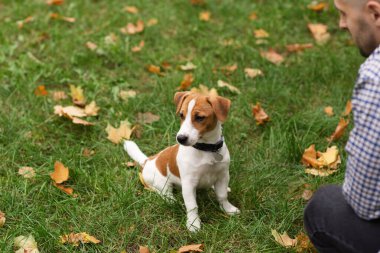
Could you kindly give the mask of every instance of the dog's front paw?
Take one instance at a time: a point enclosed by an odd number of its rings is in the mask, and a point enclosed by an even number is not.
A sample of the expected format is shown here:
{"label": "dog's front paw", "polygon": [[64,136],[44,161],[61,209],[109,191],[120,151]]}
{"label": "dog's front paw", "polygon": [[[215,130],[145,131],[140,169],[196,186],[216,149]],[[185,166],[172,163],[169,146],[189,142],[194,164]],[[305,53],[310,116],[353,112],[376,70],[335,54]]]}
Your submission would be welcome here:
{"label": "dog's front paw", "polygon": [[196,232],[200,230],[201,226],[201,221],[199,217],[195,218],[197,219],[188,219],[187,222],[187,229],[191,232]]}
{"label": "dog's front paw", "polygon": [[228,202],[226,203],[225,203],[220,207],[229,215],[235,215],[240,214],[240,210],[239,209]]}

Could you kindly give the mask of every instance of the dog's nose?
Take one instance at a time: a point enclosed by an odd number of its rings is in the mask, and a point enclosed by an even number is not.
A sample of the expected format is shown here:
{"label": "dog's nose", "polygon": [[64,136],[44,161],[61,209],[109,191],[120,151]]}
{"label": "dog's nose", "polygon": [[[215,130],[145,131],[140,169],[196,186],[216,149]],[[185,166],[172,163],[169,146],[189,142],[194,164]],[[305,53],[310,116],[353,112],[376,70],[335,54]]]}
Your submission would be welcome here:
{"label": "dog's nose", "polygon": [[181,144],[185,144],[187,142],[188,138],[188,136],[184,135],[180,134],[182,135],[178,135],[177,137],[177,141]]}

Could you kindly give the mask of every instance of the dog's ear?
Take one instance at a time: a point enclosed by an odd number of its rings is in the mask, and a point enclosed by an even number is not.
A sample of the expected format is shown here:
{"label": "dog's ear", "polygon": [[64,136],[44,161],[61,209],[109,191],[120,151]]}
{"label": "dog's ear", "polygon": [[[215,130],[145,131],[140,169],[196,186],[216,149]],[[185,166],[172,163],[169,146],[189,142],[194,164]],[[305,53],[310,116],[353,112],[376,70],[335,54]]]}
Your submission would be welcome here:
{"label": "dog's ear", "polygon": [[231,103],[231,102],[229,99],[218,96],[212,96],[207,98],[213,108],[216,116],[219,121],[224,122],[226,119],[227,118]]}
{"label": "dog's ear", "polygon": [[178,114],[181,108],[185,98],[188,96],[189,92],[176,92],[174,98],[174,102],[176,106],[176,113]]}

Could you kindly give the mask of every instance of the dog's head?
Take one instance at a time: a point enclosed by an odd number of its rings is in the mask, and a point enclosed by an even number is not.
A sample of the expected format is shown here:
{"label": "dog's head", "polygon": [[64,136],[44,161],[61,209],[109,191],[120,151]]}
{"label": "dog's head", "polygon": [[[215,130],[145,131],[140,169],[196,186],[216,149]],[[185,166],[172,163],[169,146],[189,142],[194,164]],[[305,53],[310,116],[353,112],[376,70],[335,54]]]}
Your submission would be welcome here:
{"label": "dog's head", "polygon": [[230,100],[219,96],[207,96],[191,92],[177,92],[174,97],[174,100],[177,108],[176,113],[180,116],[181,122],[181,127],[177,134],[177,140],[181,145],[192,146],[200,140],[204,134],[213,130],[217,127],[218,121],[222,123],[226,120],[229,110],[231,104]]}

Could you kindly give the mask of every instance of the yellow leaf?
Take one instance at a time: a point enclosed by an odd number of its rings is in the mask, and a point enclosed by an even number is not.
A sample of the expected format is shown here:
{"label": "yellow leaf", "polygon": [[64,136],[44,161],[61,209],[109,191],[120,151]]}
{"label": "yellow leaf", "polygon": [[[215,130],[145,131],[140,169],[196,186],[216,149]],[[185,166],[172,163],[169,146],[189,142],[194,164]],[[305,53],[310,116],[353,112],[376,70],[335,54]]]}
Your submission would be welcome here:
{"label": "yellow leaf", "polygon": [[302,198],[305,200],[310,200],[313,194],[313,191],[309,190],[310,189],[305,189],[302,194]]}
{"label": "yellow leaf", "polygon": [[327,166],[334,163],[336,161],[337,161],[339,154],[338,148],[336,146],[332,146],[332,147],[327,148],[326,152],[322,153],[318,153],[320,157],[319,156],[318,161],[322,162],[324,166]]}
{"label": "yellow leaf", "polygon": [[256,12],[252,12],[249,16],[249,20],[253,20],[251,21],[256,20],[257,20],[258,16],[257,18],[257,13]]}
{"label": "yellow leaf", "polygon": [[200,84],[198,88],[195,87],[190,90],[192,92],[198,93],[208,96],[218,96],[218,94],[215,88],[213,88],[209,89],[208,87],[201,84]]}
{"label": "yellow leaf", "polygon": [[83,89],[81,87],[77,87],[73,85],[70,85],[70,88],[72,100],[74,104],[80,106],[84,106],[86,101],[86,100],[83,93]]}
{"label": "yellow leaf", "polygon": [[245,75],[246,77],[250,78],[254,78],[258,76],[262,76],[264,75],[263,73],[260,69],[246,68],[244,69]]}
{"label": "yellow leaf", "polygon": [[255,38],[267,38],[269,37],[269,33],[267,32],[263,29],[256,29],[258,30],[254,30],[254,34]]}
{"label": "yellow leaf", "polygon": [[73,117],[72,121],[75,125],[76,124],[87,126],[91,126],[95,124],[93,123],[88,121],[75,117]]}
{"label": "yellow leaf", "polygon": [[69,169],[62,164],[61,162],[57,161],[56,161],[54,165],[54,172],[50,174],[50,176],[55,183],[59,184],[68,180],[69,176]]}
{"label": "yellow leaf", "polygon": [[336,172],[338,170],[322,169],[310,168],[312,169],[305,169],[305,173],[310,174],[315,176],[319,176],[323,177],[328,176]]}
{"label": "yellow leaf", "polygon": [[277,231],[272,229],[272,234],[276,241],[281,245],[287,248],[296,246],[297,242],[297,239],[293,239],[289,237],[287,233],[285,231],[283,234],[279,234]]}
{"label": "yellow leaf", "polygon": [[105,129],[108,134],[107,139],[116,144],[118,144],[124,139],[125,139],[129,140],[132,134],[135,129],[135,127],[132,128],[132,126],[127,119],[126,121],[121,121],[119,128],[115,128],[108,124],[106,129]]}
{"label": "yellow leaf", "polygon": [[71,244],[75,246],[79,246],[80,243],[84,243],[83,244],[87,243],[91,243],[96,244],[100,243],[100,240],[90,235],[85,232],[80,232],[82,233],[72,233],[60,236],[61,242],[62,244],[67,243]]}
{"label": "yellow leaf", "polygon": [[100,108],[97,106],[95,101],[93,101],[88,105],[86,105],[84,111],[87,116],[94,116],[98,115],[98,112]]}
{"label": "yellow leaf", "polygon": [[150,64],[149,66],[148,64],[147,70],[151,73],[157,74],[161,74],[161,70],[159,66],[157,66]]}
{"label": "yellow leaf", "polygon": [[129,100],[127,99],[132,98],[136,97],[137,93],[137,92],[133,90],[129,90],[127,91],[121,90],[119,93],[119,97],[124,100]]}
{"label": "yellow leaf", "polygon": [[333,107],[329,106],[328,106],[324,108],[324,111],[326,115],[330,117],[334,115]]}

